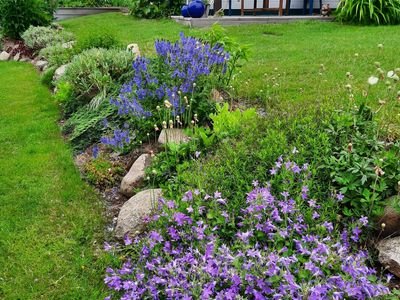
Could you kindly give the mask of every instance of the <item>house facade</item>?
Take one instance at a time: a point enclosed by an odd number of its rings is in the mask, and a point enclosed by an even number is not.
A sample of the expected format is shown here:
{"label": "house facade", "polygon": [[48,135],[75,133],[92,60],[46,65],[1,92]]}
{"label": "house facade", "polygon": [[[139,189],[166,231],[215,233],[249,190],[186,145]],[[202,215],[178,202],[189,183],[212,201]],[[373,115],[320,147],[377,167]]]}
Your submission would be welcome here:
{"label": "house facade", "polygon": [[[212,7],[216,10],[223,8],[225,11],[225,15],[229,15],[229,4],[231,4],[231,15],[239,15],[241,7],[241,0],[215,0]],[[291,0],[290,9],[290,14],[301,14],[303,10],[304,0]],[[332,9],[336,8],[340,0],[322,0],[322,4],[329,4]],[[249,9],[253,8],[254,4],[254,0],[244,0],[245,5],[245,9]],[[277,8],[279,5],[279,0],[269,0],[269,7],[273,8]],[[320,7],[319,6],[319,0],[314,0],[313,6],[315,11],[319,11]],[[264,0],[257,0],[257,7],[262,7]],[[286,11],[286,0],[283,0],[283,7]],[[261,15],[261,12],[256,14]]]}

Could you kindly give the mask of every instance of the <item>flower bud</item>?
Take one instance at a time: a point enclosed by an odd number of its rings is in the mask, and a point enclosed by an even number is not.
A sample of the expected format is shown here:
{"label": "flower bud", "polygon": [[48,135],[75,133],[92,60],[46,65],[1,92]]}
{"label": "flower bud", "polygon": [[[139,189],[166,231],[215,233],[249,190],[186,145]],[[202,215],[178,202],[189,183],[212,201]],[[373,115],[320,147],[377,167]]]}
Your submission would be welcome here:
{"label": "flower bud", "polygon": [[352,143],[349,143],[348,146],[348,152],[350,152],[351,153],[353,149],[353,147]]}

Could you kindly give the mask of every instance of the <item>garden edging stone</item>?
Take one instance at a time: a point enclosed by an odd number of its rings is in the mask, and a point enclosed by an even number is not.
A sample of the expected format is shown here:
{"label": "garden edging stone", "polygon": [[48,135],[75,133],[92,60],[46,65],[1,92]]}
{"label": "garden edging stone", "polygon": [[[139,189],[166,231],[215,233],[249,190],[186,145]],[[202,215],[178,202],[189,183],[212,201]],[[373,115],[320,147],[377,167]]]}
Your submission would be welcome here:
{"label": "garden edging stone", "polygon": [[0,53],[0,61],[5,61],[9,60],[10,56],[10,54],[8,52],[4,51]]}
{"label": "garden edging stone", "polygon": [[115,234],[117,238],[123,238],[125,234],[130,234],[132,237],[142,232],[145,228],[145,224],[143,218],[150,215],[155,208],[157,204],[158,200],[162,194],[162,189],[148,189],[140,192],[125,202],[120,211],[118,216]]}
{"label": "garden edging stone", "polygon": [[129,197],[133,196],[133,189],[139,186],[143,181],[145,177],[145,168],[150,165],[151,156],[148,154],[143,154],[134,162],[129,171],[122,180],[120,188],[120,192],[125,195]]}
{"label": "garden edging stone", "polygon": [[381,264],[390,272],[400,278],[400,237],[393,237],[395,238],[385,239],[378,243],[377,248],[379,252],[378,258]]}
{"label": "garden edging stone", "polygon": [[56,70],[53,77],[53,81],[57,81],[65,74],[67,66],[69,65],[67,64],[65,64],[63,65],[56,69]]}
{"label": "garden edging stone", "polygon": [[182,143],[186,143],[190,141],[190,139],[185,133],[183,129],[174,128],[170,128],[168,129],[164,129],[162,130],[158,139],[158,143],[162,144],[173,143],[179,144]]}

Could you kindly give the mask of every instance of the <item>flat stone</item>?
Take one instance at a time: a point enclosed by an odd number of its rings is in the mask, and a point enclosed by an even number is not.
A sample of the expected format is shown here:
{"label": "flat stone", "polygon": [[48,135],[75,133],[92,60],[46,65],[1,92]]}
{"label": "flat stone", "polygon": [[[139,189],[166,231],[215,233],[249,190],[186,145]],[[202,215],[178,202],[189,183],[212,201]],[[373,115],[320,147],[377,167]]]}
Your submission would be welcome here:
{"label": "flat stone", "polygon": [[382,240],[378,243],[377,248],[379,252],[378,258],[381,264],[390,272],[400,278],[400,237],[396,237],[394,238],[386,239]]}
{"label": "flat stone", "polygon": [[123,238],[125,234],[130,234],[132,237],[144,231],[146,225],[143,220],[144,217],[151,215],[158,203],[158,199],[162,196],[162,189],[148,189],[140,192],[125,202],[120,211],[118,216],[115,234],[117,238]]}
{"label": "flat stone", "polygon": [[4,51],[3,50],[0,54],[0,61],[6,61],[10,58],[10,54],[8,52]]}
{"label": "flat stone", "polygon": [[129,171],[122,180],[120,188],[120,192],[125,195],[131,197],[133,194],[133,188],[140,186],[143,181],[145,177],[145,168],[150,165],[151,156],[148,154],[143,154],[134,162]]}
{"label": "flat stone", "polygon": [[19,61],[20,59],[20,53],[17,53],[13,58],[14,61]]}
{"label": "flat stone", "polygon": [[127,47],[127,50],[132,52],[132,53],[136,55],[134,56],[140,56],[141,54],[140,55],[140,50],[138,44],[134,43],[131,44],[130,43]]}
{"label": "flat stone", "polygon": [[67,66],[68,66],[68,64],[64,64],[66,65],[63,65],[56,69],[56,70],[53,77],[53,81],[57,81],[65,74]]}
{"label": "flat stone", "polygon": [[164,129],[162,130],[158,139],[158,143],[162,144],[173,143],[179,144],[182,143],[186,143],[190,141],[190,139],[185,133],[183,129],[173,128],[171,129]]}
{"label": "flat stone", "polygon": [[43,70],[48,64],[48,62],[44,60],[38,60],[35,64],[35,65],[39,70]]}

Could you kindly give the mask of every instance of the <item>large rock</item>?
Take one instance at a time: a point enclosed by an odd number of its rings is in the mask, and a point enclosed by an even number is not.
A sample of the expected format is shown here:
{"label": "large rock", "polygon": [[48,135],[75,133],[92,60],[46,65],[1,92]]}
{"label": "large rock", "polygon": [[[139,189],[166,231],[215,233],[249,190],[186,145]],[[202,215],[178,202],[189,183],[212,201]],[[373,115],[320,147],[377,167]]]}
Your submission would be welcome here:
{"label": "large rock", "polygon": [[35,64],[36,67],[40,70],[44,70],[45,68],[48,64],[48,62],[44,60],[38,60]]}
{"label": "large rock", "polygon": [[125,195],[129,197],[133,195],[133,189],[136,187],[140,186],[140,185],[143,181],[145,177],[145,168],[150,165],[150,161],[151,157],[149,154],[143,154],[134,162],[129,171],[122,180],[120,188],[120,192]]}
{"label": "large rock", "polygon": [[384,267],[386,269],[393,274],[400,278],[400,237],[393,237],[395,238],[386,239],[382,240],[378,243],[377,248],[379,250],[379,254],[378,258],[380,262]]}
{"label": "large rock", "polygon": [[171,129],[164,129],[162,130],[158,139],[158,142],[161,144],[174,143],[178,144],[183,143],[187,143],[190,139],[185,133],[183,129],[173,128]]}
{"label": "large rock", "polygon": [[56,70],[53,77],[53,81],[57,81],[58,80],[65,74],[67,66],[68,66],[68,64],[64,64],[66,65],[63,65],[56,69]]}
{"label": "large rock", "polygon": [[138,234],[142,232],[145,228],[145,224],[143,218],[150,215],[157,205],[158,203],[158,199],[161,197],[162,193],[161,189],[151,189],[140,192],[125,202],[120,211],[118,216],[115,234],[117,238],[123,238],[125,234],[129,234],[133,236]]}
{"label": "large rock", "polygon": [[132,52],[137,57],[141,55],[140,52],[140,50],[138,44],[134,43],[127,45],[127,50]]}
{"label": "large rock", "polygon": [[[400,220],[399,203],[400,199],[397,195],[386,200],[387,206],[385,207],[383,215],[377,218],[377,231],[379,232],[379,236],[382,238],[389,237],[387,236],[394,237],[400,235]],[[386,224],[383,227],[382,224]]]}
{"label": "large rock", "polygon": [[8,52],[4,51],[3,50],[0,54],[0,61],[5,61],[9,60],[10,56],[10,54]]}

